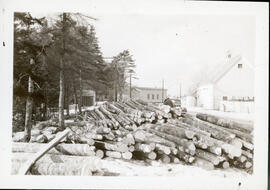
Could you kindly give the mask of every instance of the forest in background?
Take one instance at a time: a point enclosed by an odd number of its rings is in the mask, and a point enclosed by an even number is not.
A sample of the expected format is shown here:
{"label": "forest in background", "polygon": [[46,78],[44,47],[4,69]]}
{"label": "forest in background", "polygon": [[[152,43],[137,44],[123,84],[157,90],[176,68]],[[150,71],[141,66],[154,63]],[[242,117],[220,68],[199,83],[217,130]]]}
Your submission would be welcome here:
{"label": "forest in background", "polygon": [[[13,131],[25,131],[25,142],[30,141],[31,129],[34,120],[48,120],[48,110],[51,108],[57,109],[59,128],[64,128],[64,117],[68,117],[69,113],[69,105],[71,102],[78,105],[78,111],[81,112],[83,83],[87,83],[87,85],[99,95],[106,95],[112,101],[116,101],[121,98],[127,85],[126,79],[135,72],[135,63],[129,51],[124,49],[123,51],[113,57],[111,62],[106,62],[101,51],[93,22],[98,22],[98,19],[90,16],[78,13],[59,13],[58,17],[52,18],[45,17],[39,18],[35,18],[29,13],[18,13],[14,13],[14,42],[13,89]],[[43,114],[41,118],[37,118],[35,113],[38,107]],[[67,116],[63,115],[66,108]]]}

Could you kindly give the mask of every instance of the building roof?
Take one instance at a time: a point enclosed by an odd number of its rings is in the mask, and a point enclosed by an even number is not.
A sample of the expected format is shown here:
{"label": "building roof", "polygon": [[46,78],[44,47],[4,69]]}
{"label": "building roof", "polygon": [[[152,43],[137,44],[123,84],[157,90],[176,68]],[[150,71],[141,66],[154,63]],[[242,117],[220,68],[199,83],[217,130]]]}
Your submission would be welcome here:
{"label": "building roof", "polygon": [[[159,88],[147,87],[134,87],[138,90],[163,90],[161,89],[163,88]],[[165,91],[167,91],[167,89],[163,89]]]}
{"label": "building roof", "polygon": [[210,79],[210,83],[214,84],[216,83],[228,73],[234,66],[242,60],[242,56],[241,55],[237,55],[233,57],[229,60],[230,61],[224,63],[223,65],[218,67],[213,73],[212,77]]}
{"label": "building roof", "polygon": [[[233,57],[229,59],[229,60],[222,64],[221,65],[219,64],[214,68],[213,69],[207,81],[204,83],[202,84],[215,84],[225,76],[235,65],[242,61],[244,61],[245,65],[249,66],[249,67],[253,68],[253,67],[244,57],[240,55],[237,55]],[[195,87],[190,94],[193,95],[197,92],[198,87]],[[201,83],[200,86],[202,85]]]}

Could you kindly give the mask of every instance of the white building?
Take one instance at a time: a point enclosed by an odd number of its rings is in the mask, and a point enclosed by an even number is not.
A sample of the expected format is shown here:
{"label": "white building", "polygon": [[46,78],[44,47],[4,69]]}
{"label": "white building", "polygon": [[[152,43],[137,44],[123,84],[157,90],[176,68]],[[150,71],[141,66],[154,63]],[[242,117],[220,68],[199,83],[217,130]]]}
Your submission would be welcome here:
{"label": "white building", "polygon": [[195,97],[190,95],[186,95],[186,96],[181,97],[181,106],[184,107],[188,108],[189,107],[194,107],[196,105],[196,101]]}
{"label": "white building", "polygon": [[254,104],[254,72],[253,67],[246,59],[239,55],[231,58],[227,60],[225,64],[217,69],[216,72],[213,72],[213,77],[211,77],[210,81],[204,83],[199,86],[196,91],[197,105],[206,109],[211,109],[227,111],[248,112],[252,112]]}

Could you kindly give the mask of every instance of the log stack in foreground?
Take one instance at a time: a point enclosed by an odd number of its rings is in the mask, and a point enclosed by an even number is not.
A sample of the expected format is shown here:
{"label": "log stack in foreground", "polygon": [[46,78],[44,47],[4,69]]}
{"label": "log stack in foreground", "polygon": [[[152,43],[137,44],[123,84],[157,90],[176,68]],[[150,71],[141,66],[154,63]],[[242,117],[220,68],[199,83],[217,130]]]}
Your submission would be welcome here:
{"label": "log stack in foreground", "polygon": [[[45,159],[36,163],[30,171],[34,174],[38,172],[43,175],[54,173],[57,175],[65,175],[65,171],[70,170],[79,175],[91,175],[92,170],[85,171],[88,165],[81,166],[76,169],[69,168],[65,161],[67,156],[71,156],[86,159],[90,157],[101,159],[108,157],[127,160],[134,159],[144,160],[148,163],[151,160],[156,160],[164,164],[173,163],[184,163],[208,169],[236,167],[252,173],[253,169],[253,138],[252,133],[253,129],[252,125],[204,114],[197,114],[195,118],[187,113],[182,114],[181,109],[172,108],[164,105],[160,106],[150,105],[140,100],[129,100],[124,102],[105,103],[90,110],[84,111],[80,116],[81,120],[67,123],[66,126],[72,131],[69,135],[46,154],[49,155],[57,155],[63,158],[64,162],[57,162],[51,163]],[[27,158],[24,154],[36,153],[55,137],[58,131],[56,127],[51,125],[40,128],[36,128],[32,130],[32,134],[31,143],[26,143],[14,142],[12,148],[13,154],[19,157]],[[13,162],[16,167],[20,167],[19,161],[14,157]],[[20,139],[15,133],[14,141],[20,141]],[[64,168],[62,172],[57,172],[60,168]],[[52,168],[47,171],[46,167]]]}

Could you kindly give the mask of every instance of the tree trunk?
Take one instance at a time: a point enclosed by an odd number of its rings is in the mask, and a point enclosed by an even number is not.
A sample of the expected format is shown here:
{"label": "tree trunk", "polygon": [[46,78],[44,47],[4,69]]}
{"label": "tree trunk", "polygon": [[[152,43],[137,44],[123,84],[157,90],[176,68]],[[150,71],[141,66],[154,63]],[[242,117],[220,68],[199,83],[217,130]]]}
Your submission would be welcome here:
{"label": "tree trunk", "polygon": [[64,128],[64,63],[65,45],[65,41],[66,23],[66,13],[63,13],[63,20],[62,37],[62,54],[60,60],[60,73],[59,88],[59,116],[58,114],[59,120],[59,126],[60,128]]}
{"label": "tree trunk", "polygon": [[64,69],[63,71],[64,66],[63,62],[63,58],[61,58],[60,63],[60,82],[59,80],[60,84],[59,99],[59,126],[60,128],[64,128]]}
{"label": "tree trunk", "polygon": [[118,99],[117,96],[118,95],[117,88],[117,81],[115,81],[114,88],[114,100],[116,103]]}
{"label": "tree trunk", "polygon": [[69,110],[69,87],[67,83],[66,90],[66,106],[67,116],[69,116],[70,115]]}
{"label": "tree trunk", "polygon": [[[31,133],[32,121],[32,109],[33,101],[32,97],[29,96],[27,99],[26,106],[25,124],[24,138],[24,142],[29,142],[31,137]],[[31,77],[29,77],[29,82],[30,80],[29,85],[31,82]]]}
{"label": "tree trunk", "polygon": [[[32,120],[32,116],[33,102],[33,98],[31,96],[33,92],[33,82],[31,78],[31,76],[29,76],[28,83],[28,95],[26,103],[26,107],[25,122],[24,140],[24,142],[29,142],[31,138],[31,134]],[[30,65],[34,64],[34,60],[32,58],[30,61]]]}
{"label": "tree trunk", "polygon": [[79,94],[80,92],[79,96],[79,100],[78,104],[79,112],[80,113],[83,111],[81,110],[82,104],[82,80],[81,71],[80,69],[79,82]]}
{"label": "tree trunk", "polygon": [[48,110],[47,112],[48,106],[48,84],[46,81],[45,86],[45,99],[44,114],[44,120],[47,120],[48,114]]}
{"label": "tree trunk", "polygon": [[78,99],[75,85],[74,78],[72,81],[73,91],[74,97],[75,111],[75,115],[77,112],[77,107]]}

